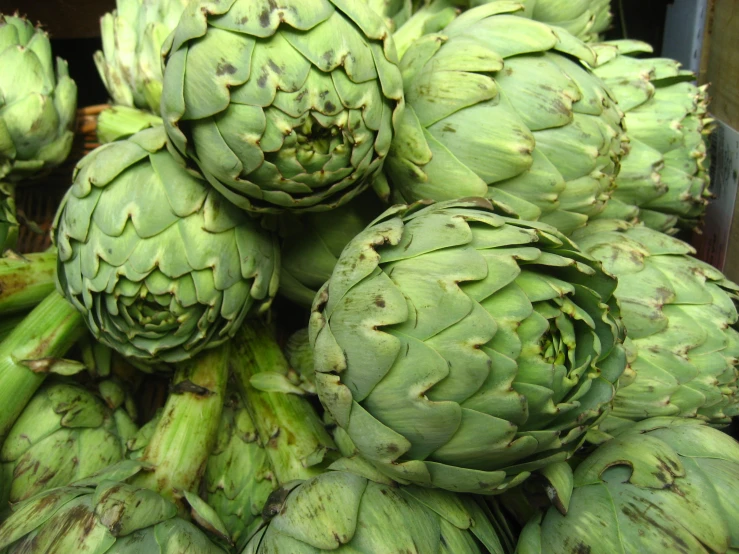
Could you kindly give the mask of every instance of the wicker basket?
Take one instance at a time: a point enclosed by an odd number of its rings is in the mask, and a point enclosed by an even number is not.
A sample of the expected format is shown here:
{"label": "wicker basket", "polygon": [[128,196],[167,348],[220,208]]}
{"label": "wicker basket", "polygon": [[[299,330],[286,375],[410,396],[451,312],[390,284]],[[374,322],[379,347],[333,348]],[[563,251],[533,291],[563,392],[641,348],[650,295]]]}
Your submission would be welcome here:
{"label": "wicker basket", "polygon": [[78,108],[75,126],[75,138],[70,155],[64,163],[39,182],[17,188],[16,206],[21,224],[16,250],[22,253],[38,252],[46,249],[51,245],[50,231],[54,216],[61,200],[72,182],[72,177],[75,166],[83,157],[99,145],[97,138],[97,119],[100,112],[109,106],[106,104]]}

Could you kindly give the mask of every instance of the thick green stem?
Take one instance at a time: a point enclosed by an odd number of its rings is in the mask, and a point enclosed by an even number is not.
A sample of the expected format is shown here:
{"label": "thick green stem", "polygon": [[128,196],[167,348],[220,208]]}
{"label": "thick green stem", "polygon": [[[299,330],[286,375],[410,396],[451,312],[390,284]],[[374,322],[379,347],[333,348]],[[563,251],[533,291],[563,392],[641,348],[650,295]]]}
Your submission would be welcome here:
{"label": "thick green stem", "polygon": [[3,315],[0,319],[0,342],[4,341],[10,334],[21,322],[24,318],[26,314],[16,314],[11,316],[7,316]]}
{"label": "thick green stem", "polygon": [[77,310],[54,290],[23,319],[0,345],[0,443],[35,392],[44,380],[48,371],[55,359],[64,355],[67,351],[85,332],[84,320]]}
{"label": "thick green stem", "polygon": [[261,320],[250,320],[245,323],[235,337],[232,345],[231,370],[240,388],[261,440],[266,449],[279,484],[299,479],[308,479],[323,472],[337,450],[334,443],[317,414],[306,398],[292,394],[259,391],[250,384],[251,376],[261,372],[272,372],[287,373],[289,366],[271,330]]}
{"label": "thick green stem", "polygon": [[223,407],[228,371],[229,343],[216,348],[204,351],[193,360],[179,364],[174,376],[170,393],[160,419],[148,444],[139,460],[154,465],[154,471],[140,473],[133,479],[132,484],[157,491],[164,496],[181,504],[180,499],[183,491],[195,491],[200,483],[209,456],[215,445]]}
{"label": "thick green stem", "polygon": [[22,255],[13,255],[0,258],[0,313],[5,317],[9,314],[23,312],[31,309],[38,304],[54,290],[55,284],[54,280],[57,258],[57,254],[55,248],[45,252]]}

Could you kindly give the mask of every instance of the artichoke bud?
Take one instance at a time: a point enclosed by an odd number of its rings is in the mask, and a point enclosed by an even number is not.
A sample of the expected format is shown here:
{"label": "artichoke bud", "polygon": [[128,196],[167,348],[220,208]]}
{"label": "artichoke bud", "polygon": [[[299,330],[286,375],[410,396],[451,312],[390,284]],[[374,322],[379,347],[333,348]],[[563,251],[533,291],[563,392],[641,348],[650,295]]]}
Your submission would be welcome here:
{"label": "artichoke bud", "polygon": [[637,58],[636,55],[652,52],[652,47],[645,43],[632,40],[619,40],[596,45],[599,64],[593,71],[609,86],[625,113],[624,119],[630,141],[629,151],[622,161],[622,168],[617,180],[612,202],[600,216],[604,218],[639,220],[650,227],[673,235],[679,227],[696,228],[703,214],[710,197],[709,191],[708,158],[705,137],[712,130],[712,121],[707,113],[708,98],[706,86],[698,87],[693,82],[695,76],[690,72],[681,70],[678,61],[665,58]]}
{"label": "artichoke bud", "polygon": [[644,421],[601,446],[583,459],[575,469],[566,491],[571,497],[565,514],[554,506],[534,516],[523,530],[516,551],[522,554],[565,554],[576,550],[594,552],[730,552],[739,545],[739,518],[735,508],[739,485],[739,442],[699,421],[676,418],[652,418]]}
{"label": "artichoke bud", "polygon": [[33,397],[8,434],[0,452],[0,504],[19,502],[51,488],[58,487],[88,476],[107,466],[124,458],[126,441],[137,431],[137,427],[122,409],[109,409],[100,398],[78,385],[61,382],[48,382]]}
{"label": "artichoke bud", "polygon": [[531,471],[570,457],[584,441],[586,432],[609,411],[616,383],[626,364],[618,305],[613,298],[617,280],[603,272],[598,262],[586,255],[551,226],[496,215],[491,204],[480,198],[425,205],[397,206],[387,210],[345,247],[331,276],[314,300],[309,330],[314,353],[315,386],[322,403],[355,444],[359,453],[396,481],[466,492],[498,493],[526,479]]}
{"label": "artichoke bud", "polygon": [[[89,477],[66,486],[49,490],[14,506],[11,514],[0,526],[0,549],[9,553],[28,551],[48,552],[54,549],[66,552],[88,551],[93,552],[114,551],[129,554],[143,552],[155,554],[164,554],[168,552],[194,552],[205,554],[225,554],[226,550],[218,544],[218,535],[211,537],[194,524],[178,516],[177,505],[152,490],[131,485],[127,482],[147,468],[139,462],[125,461],[108,467]],[[219,529],[223,525],[215,519],[212,526]]]}
{"label": "artichoke bud", "polygon": [[482,552],[501,554],[505,551],[488,515],[475,498],[442,491],[412,487],[398,487],[344,471],[330,471],[303,482],[292,483],[276,492],[271,499],[269,515],[273,515],[267,526],[253,536],[243,553],[256,554],[283,550],[294,554],[328,552],[343,548],[354,551],[375,552],[407,552],[471,554]]}
{"label": "artichoke bud", "polygon": [[428,34],[415,41],[405,52],[400,64],[407,103],[392,143],[386,171],[395,202],[410,202],[428,198],[439,201],[472,196],[485,197],[524,219],[543,221],[568,234],[602,211],[608,202],[626,145],[621,112],[607,87],[582,63],[596,63],[595,51],[565,30],[521,17],[521,4],[510,2],[490,2],[462,13],[438,34]]}
{"label": "artichoke bud", "polygon": [[162,62],[160,52],[167,35],[174,29],[187,4],[187,0],[117,0],[117,9],[103,16],[100,23],[103,49],[94,53],[94,60],[100,76],[114,104],[148,110],[155,113],[159,113],[162,85]]}
{"label": "artichoke bud", "polygon": [[299,3],[278,4],[267,0],[230,0],[223,2],[203,0],[190,4],[164,46],[165,66],[161,109],[173,151],[197,165],[209,182],[232,202],[244,210],[276,213],[286,210],[323,211],[342,205],[369,187],[380,176],[403,105],[403,87],[391,33],[379,15],[363,2],[342,3],[337,0],[304,0]]}
{"label": "artichoke bud", "polygon": [[732,417],[739,414],[739,397],[737,393],[739,378],[739,315],[737,311],[739,288],[715,268],[692,257],[694,250],[689,244],[642,225],[606,219],[593,221],[573,234],[573,239],[583,251],[601,261],[606,272],[618,278],[618,286],[614,294],[620,305],[624,325],[629,338],[625,343],[629,365],[620,382],[612,413],[599,425],[602,432],[610,433],[649,417],[676,416],[698,418],[717,426],[729,425]]}
{"label": "artichoke bud", "polygon": [[217,346],[231,337],[248,314],[268,308],[276,292],[279,275],[279,251],[276,239],[191,172],[180,166],[165,148],[165,133],[159,126],[141,132],[124,141],[113,142],[96,149],[78,164],[74,183],[63,200],[55,221],[54,232],[59,251],[57,279],[58,288],[83,315],[94,338],[143,366],[187,360],[205,348]]}
{"label": "artichoke bud", "polygon": [[2,111],[0,118],[0,179],[16,182],[40,176],[64,162],[72,147],[77,97],[77,86],[69,76],[66,62],[58,58],[54,64],[48,34],[21,17],[0,14],[0,34],[4,38],[0,47],[0,65],[3,69],[0,79],[0,104]]}

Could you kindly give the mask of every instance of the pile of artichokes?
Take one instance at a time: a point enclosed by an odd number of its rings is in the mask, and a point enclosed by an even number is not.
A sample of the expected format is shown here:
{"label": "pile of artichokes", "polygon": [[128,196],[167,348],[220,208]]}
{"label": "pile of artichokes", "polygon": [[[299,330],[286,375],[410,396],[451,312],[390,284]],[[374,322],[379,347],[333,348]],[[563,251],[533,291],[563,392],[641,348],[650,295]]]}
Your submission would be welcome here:
{"label": "pile of artichokes", "polygon": [[71,151],[76,89],[62,60],[53,66],[47,34],[17,15],[0,17],[0,115],[0,440],[0,552],[219,553],[409,552],[423,554],[739,552],[739,444],[725,432],[739,412],[739,286],[699,259],[681,236],[699,227],[710,195],[705,137],[711,132],[707,91],[673,60],[643,57],[652,47],[636,41],[602,41],[612,18],[607,0],[117,0],[117,9],[101,19],[102,45],[93,59],[112,103],[98,118],[99,147],[78,161],[52,226],[53,248],[39,253],[14,252],[19,226],[29,223],[15,213],[15,194],[31,177],[41,181]]}

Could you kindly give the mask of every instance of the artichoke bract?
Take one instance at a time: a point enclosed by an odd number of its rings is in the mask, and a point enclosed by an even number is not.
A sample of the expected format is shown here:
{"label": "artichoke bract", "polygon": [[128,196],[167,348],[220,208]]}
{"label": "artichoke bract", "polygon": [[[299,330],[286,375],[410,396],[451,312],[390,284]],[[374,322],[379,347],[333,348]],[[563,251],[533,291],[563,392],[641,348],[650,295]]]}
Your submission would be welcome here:
{"label": "artichoke bract", "polygon": [[[598,40],[601,33],[607,30],[612,21],[611,0],[519,0],[525,7],[524,15],[538,21],[563,28],[572,34],[587,42]],[[464,3],[472,7],[501,0],[468,0]]]}
{"label": "artichoke bract", "polygon": [[569,487],[557,491],[561,501],[570,497],[565,516],[554,508],[531,520],[523,530],[516,552],[520,554],[562,554],[576,552],[599,554],[640,552],[723,553],[738,551],[739,544],[739,443],[727,435],[695,420],[655,418],[643,422],[600,447],[581,462],[570,478]]}
{"label": "artichoke bract", "polygon": [[343,204],[367,188],[376,179],[383,179],[381,171],[393,136],[394,123],[403,109],[402,82],[390,33],[380,17],[361,0],[235,0],[219,1],[192,1],[165,47],[167,51],[162,107],[162,113],[173,151],[195,162],[212,185],[239,207],[252,211],[277,212],[285,209],[322,211]]}
{"label": "artichoke bract", "polygon": [[116,0],[117,9],[104,15],[100,21],[102,49],[95,52],[94,59],[98,72],[114,104],[145,109],[158,113],[160,108],[163,75],[162,68],[161,48],[165,40],[175,27],[189,0]]}
{"label": "artichoke bract", "polygon": [[644,42],[623,40],[596,45],[600,59],[614,58],[594,69],[595,74],[602,78],[612,91],[625,115],[625,123],[630,141],[629,152],[624,158],[612,198],[601,217],[618,219],[639,219],[648,226],[664,232],[675,232],[678,224],[683,227],[696,227],[706,207],[710,194],[708,190],[709,178],[705,136],[710,133],[712,120],[707,113],[708,100],[707,85],[699,86],[693,83],[695,76],[692,72],[681,70],[679,62],[664,58],[637,58],[636,55],[652,52],[652,47]]}
{"label": "artichoke bract", "polygon": [[281,272],[279,293],[292,301],[309,308],[319,288],[328,280],[343,248],[377,216],[384,211],[384,207],[372,192],[368,191],[345,205],[333,210],[330,214],[316,213],[308,213],[300,215],[286,214],[282,219],[283,231]]}
{"label": "artichoke bract", "polygon": [[53,59],[48,34],[21,17],[0,14],[0,124],[0,179],[18,182],[37,176],[61,164],[68,156],[72,146],[77,99],[77,86],[69,76],[67,63],[60,58]]}
{"label": "artichoke bract", "polygon": [[0,451],[0,505],[6,506],[8,502],[17,503],[47,489],[66,485],[90,475],[123,459],[126,450],[125,443],[138,429],[126,412],[119,406],[108,407],[95,394],[76,384],[58,382],[45,384],[34,396],[7,435]]}
{"label": "artichoke bract", "polygon": [[739,349],[738,317],[736,303],[739,298],[739,288],[714,267],[692,257],[694,249],[687,243],[646,227],[616,220],[596,220],[572,235],[582,251],[601,261],[605,271],[619,279],[616,293],[628,338],[629,365],[614,401],[613,411],[600,427],[605,432],[651,417],[662,416],[698,417],[716,425],[728,425],[732,416],[739,415],[739,396],[737,392]]}
{"label": "artichoke bract", "polygon": [[608,412],[615,384],[625,365],[618,308],[613,295],[617,282],[553,227],[499,216],[485,199],[468,199],[427,206],[393,207],[346,246],[332,275],[314,300],[309,334],[314,350],[315,387],[324,406],[353,440],[361,455],[395,480],[465,492],[497,493],[526,479],[531,471],[568,458],[583,442],[586,431]]}
{"label": "artichoke bract", "polygon": [[399,487],[371,480],[363,476],[345,471],[330,471],[300,484],[285,493],[276,496],[278,501],[264,508],[275,515],[267,526],[251,539],[243,554],[263,554],[279,552],[301,553],[316,553],[343,550],[358,552],[408,552],[428,554],[454,553],[459,554],[502,554],[504,550],[487,515],[473,498],[442,491],[417,487]]}
{"label": "artichoke bract", "polygon": [[55,221],[55,236],[59,251],[57,279],[59,289],[84,316],[90,331],[98,340],[142,364],[181,361],[229,339],[250,312],[266,308],[276,293],[279,275],[279,252],[277,240],[203,181],[181,167],[165,148],[165,134],[161,126],[138,133],[128,140],[111,143],[96,149],[78,164],[74,183],[63,200]]}
{"label": "artichoke bract", "polygon": [[18,235],[18,223],[16,215],[15,196],[15,188],[13,184],[0,182],[0,256],[7,249],[15,247]]}
{"label": "artichoke bract", "polygon": [[364,3],[384,18],[385,23],[393,33],[406,22],[411,16],[413,12],[413,4],[412,0],[363,0]]}
{"label": "artichoke bract", "polygon": [[603,83],[579,62],[598,63],[594,50],[564,30],[518,16],[522,5],[511,2],[493,2],[464,12],[437,34],[425,35],[409,47],[401,61],[407,106],[390,150],[386,170],[394,200],[410,202],[427,198],[438,201],[471,196],[487,197],[524,219],[545,221],[568,234],[604,209],[624,152],[623,115]]}

